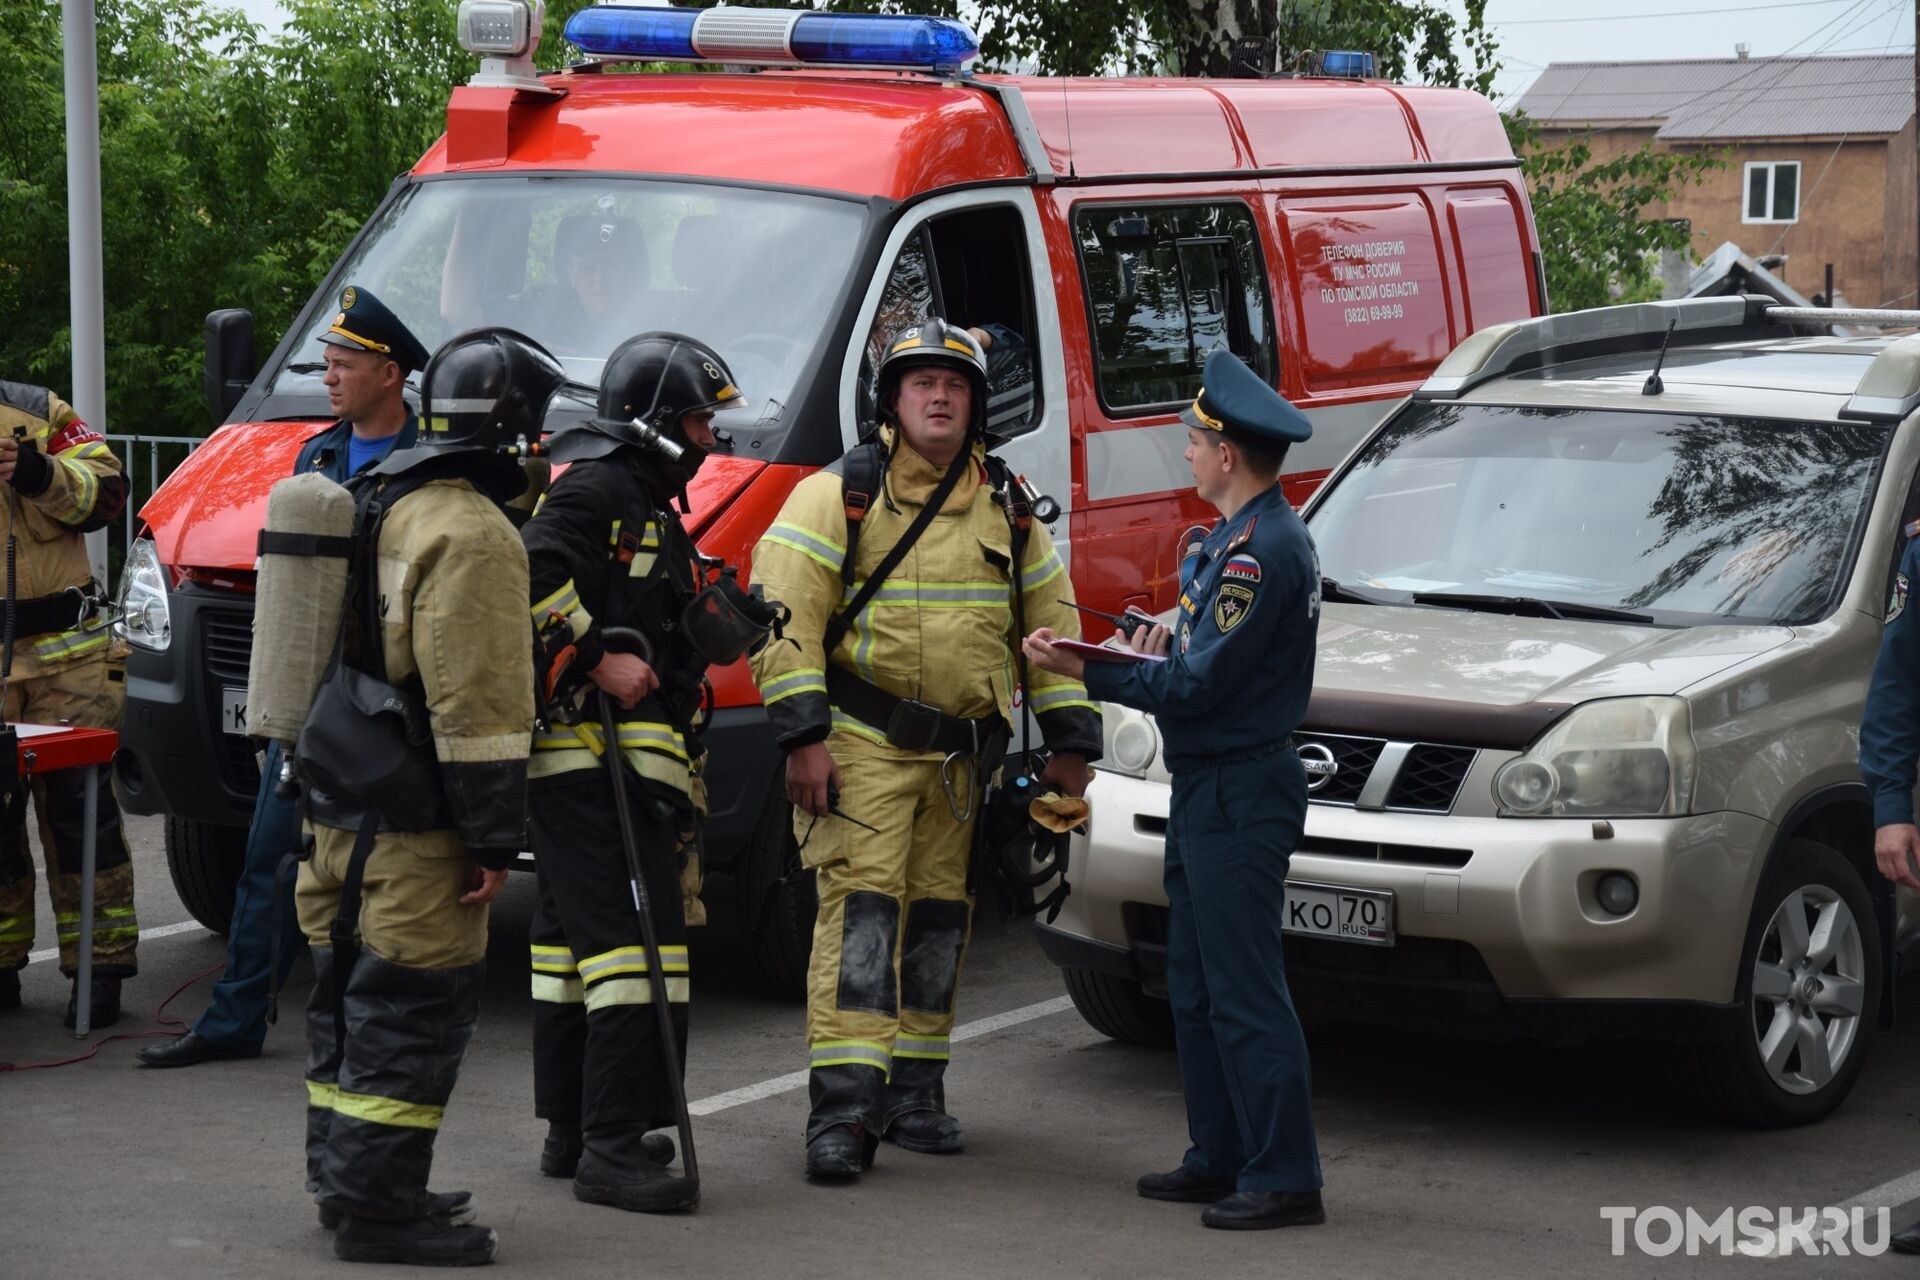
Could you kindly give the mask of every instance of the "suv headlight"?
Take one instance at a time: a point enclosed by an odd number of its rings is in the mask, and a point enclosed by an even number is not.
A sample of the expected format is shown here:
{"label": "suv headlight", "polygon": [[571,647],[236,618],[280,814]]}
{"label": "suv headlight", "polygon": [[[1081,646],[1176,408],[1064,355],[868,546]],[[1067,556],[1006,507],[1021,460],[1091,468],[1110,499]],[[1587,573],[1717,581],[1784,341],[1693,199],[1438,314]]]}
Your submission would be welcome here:
{"label": "suv headlight", "polygon": [[1150,716],[1135,709],[1111,703],[1104,703],[1101,708],[1103,735],[1102,758],[1094,764],[1094,768],[1136,778],[1144,778],[1152,768],[1159,754],[1160,742],[1157,728]]}
{"label": "suv headlight", "polygon": [[167,650],[171,637],[170,610],[168,602],[167,575],[151,538],[137,538],[129,548],[116,605],[117,617],[113,624],[114,633],[131,644],[156,652]]}
{"label": "suv headlight", "polygon": [[1501,767],[1493,781],[1494,797],[1502,817],[1618,817],[1675,815],[1689,812],[1696,760],[1688,705],[1682,698],[1662,696],[1600,700],[1577,707],[1531,746],[1525,754]]}

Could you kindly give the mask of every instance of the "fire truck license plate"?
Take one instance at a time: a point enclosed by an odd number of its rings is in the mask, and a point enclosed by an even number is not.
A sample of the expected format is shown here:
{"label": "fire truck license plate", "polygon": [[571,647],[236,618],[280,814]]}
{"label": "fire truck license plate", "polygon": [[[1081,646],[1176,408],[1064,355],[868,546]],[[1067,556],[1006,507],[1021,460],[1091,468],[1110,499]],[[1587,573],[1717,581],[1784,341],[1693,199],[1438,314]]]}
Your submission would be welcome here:
{"label": "fire truck license plate", "polygon": [[221,714],[221,728],[225,734],[242,735],[247,734],[247,692],[246,688],[224,687],[222,691]]}
{"label": "fire truck license plate", "polygon": [[1287,932],[1377,946],[1394,946],[1393,892],[1289,880],[1286,885],[1286,901],[1283,911],[1283,924]]}

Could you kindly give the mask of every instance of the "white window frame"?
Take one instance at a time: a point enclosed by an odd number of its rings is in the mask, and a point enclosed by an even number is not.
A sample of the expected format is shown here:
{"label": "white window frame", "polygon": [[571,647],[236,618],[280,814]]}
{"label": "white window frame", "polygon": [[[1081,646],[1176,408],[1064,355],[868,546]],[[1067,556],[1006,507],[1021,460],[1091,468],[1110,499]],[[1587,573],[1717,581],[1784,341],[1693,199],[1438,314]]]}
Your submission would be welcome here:
{"label": "white window frame", "polygon": [[[1743,168],[1740,199],[1742,224],[1797,224],[1803,190],[1800,180],[1801,161],[1768,161],[1746,162]],[[1764,209],[1771,211],[1774,203],[1775,186],[1778,169],[1791,166],[1796,172],[1793,215],[1783,220],[1769,216],[1757,217],[1750,216],[1748,203],[1750,196],[1752,171],[1758,168],[1768,170]]]}

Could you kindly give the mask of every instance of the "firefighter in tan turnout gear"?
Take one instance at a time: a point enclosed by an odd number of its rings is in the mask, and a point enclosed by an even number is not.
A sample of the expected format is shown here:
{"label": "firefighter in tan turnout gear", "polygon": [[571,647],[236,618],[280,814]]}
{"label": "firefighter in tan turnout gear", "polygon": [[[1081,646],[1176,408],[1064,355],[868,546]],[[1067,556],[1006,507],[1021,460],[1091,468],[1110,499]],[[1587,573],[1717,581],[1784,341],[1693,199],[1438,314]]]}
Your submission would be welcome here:
{"label": "firefighter in tan turnout gear", "polygon": [[[110,659],[110,631],[89,600],[96,593],[82,535],[110,524],[124,509],[129,487],[103,436],[78,418],[73,409],[47,388],[0,381],[0,480],[14,573],[15,642],[3,709],[6,720],[118,729],[124,705],[122,667]],[[91,1025],[104,1028],[119,1019],[121,981],[137,971],[133,871],[106,765],[100,765],[98,794]],[[31,791],[41,836],[62,972],[74,978],[78,957],[85,777],[72,768],[33,777]],[[0,1010],[20,1004],[19,975],[35,938],[34,870],[25,827],[27,787],[4,796],[0,827]],[[67,1004],[66,1026],[75,1026],[78,990]]]}
{"label": "firefighter in tan turnout gear", "polygon": [[316,983],[309,1019],[307,1176],[341,1259],[463,1266],[492,1259],[495,1233],[466,1221],[472,1211],[466,1193],[432,1194],[426,1189],[436,1135],[479,1011],[490,903],[522,846],[534,699],[527,616],[528,568],[518,533],[501,508],[524,489],[525,476],[508,450],[523,436],[537,439],[546,403],[565,377],[551,356],[515,333],[483,329],[454,338],[436,354],[424,373],[421,442],[349,481],[356,503],[354,552],[336,668],[325,677],[295,749],[313,847],[296,883],[300,925],[312,946]]}
{"label": "firefighter in tan turnout gear", "polygon": [[[850,1178],[870,1167],[880,1135],[913,1152],[957,1152],[965,1145],[961,1126],[946,1110],[943,1087],[958,977],[974,904],[968,866],[982,788],[1007,746],[1018,646],[1016,603],[1026,622],[1078,636],[1069,579],[1043,524],[1029,518],[1019,485],[985,449],[986,367],[978,344],[967,332],[932,319],[893,340],[878,372],[881,425],[876,438],[799,484],[754,553],[753,576],[768,597],[792,609],[787,642],[769,645],[754,661],[756,678],[782,748],[803,862],[816,869],[819,900],[808,993],[811,1113],[807,1129],[807,1174],[818,1179]],[[1042,778],[1077,796],[1083,793],[1102,740],[1097,711],[1080,683],[1037,671],[1028,697],[1052,755]]]}

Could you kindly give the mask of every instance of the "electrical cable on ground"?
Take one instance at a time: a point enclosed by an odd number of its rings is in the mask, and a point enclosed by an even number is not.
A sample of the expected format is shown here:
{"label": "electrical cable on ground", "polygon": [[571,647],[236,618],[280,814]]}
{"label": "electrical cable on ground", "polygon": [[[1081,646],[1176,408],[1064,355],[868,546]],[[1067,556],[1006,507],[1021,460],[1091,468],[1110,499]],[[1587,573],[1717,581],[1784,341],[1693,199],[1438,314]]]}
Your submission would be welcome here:
{"label": "electrical cable on ground", "polygon": [[39,1069],[50,1069],[84,1062],[94,1057],[106,1045],[115,1041],[164,1036],[176,1037],[190,1030],[190,1024],[181,1018],[163,1016],[168,1005],[193,985],[224,970],[224,960],[188,979],[163,1000],[155,1011],[153,1029],[115,1033],[96,1040],[85,1053],[59,1060],[20,1063],[0,1061],[0,1074]]}

